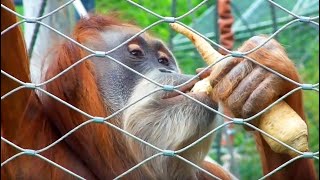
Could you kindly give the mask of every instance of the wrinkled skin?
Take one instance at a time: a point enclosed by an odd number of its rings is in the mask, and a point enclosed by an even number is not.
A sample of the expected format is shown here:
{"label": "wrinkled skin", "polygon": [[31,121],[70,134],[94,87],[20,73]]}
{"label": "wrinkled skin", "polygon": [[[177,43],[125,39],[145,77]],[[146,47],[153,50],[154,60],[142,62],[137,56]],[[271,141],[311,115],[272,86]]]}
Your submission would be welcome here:
{"label": "wrinkled skin", "polygon": [[[212,70],[208,70],[199,77],[204,78],[210,75],[211,84],[213,84],[213,88],[212,101],[220,101],[227,106],[231,110],[233,117],[244,118],[248,118],[258,113],[280,97],[280,96],[284,94],[283,86],[287,83],[285,80],[262,67],[248,60],[230,59],[226,59],[227,61],[220,74],[210,74]],[[256,125],[259,123],[255,119],[252,123]],[[198,73],[203,70],[202,68],[197,70]]]}

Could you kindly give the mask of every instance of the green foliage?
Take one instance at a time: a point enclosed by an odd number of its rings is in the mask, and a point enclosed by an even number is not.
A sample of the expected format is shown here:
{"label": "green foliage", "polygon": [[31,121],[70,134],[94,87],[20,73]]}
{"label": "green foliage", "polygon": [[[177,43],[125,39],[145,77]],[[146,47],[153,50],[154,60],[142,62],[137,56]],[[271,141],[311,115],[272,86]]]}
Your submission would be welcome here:
{"label": "green foliage", "polygon": [[[15,6],[15,11],[21,15],[25,15],[24,14],[23,6]],[[23,33],[24,29],[24,24],[22,24],[20,26]],[[18,17],[18,20],[22,20],[22,19]]]}
{"label": "green foliage", "polygon": [[[96,11],[100,13],[107,13],[118,12],[122,18],[133,22],[139,26],[144,28],[160,19],[139,8],[135,6],[126,1],[110,0],[96,0]],[[171,11],[172,7],[171,6],[172,0],[153,1],[149,1],[135,0],[134,2],[138,3],[142,6],[164,17],[168,16],[172,16]],[[167,23],[163,23],[151,29],[151,33],[167,42],[169,41],[169,35],[170,29]],[[203,1],[201,0],[194,0],[190,1],[191,5],[185,1],[180,1],[178,0],[176,6],[176,17],[184,14],[191,8]],[[207,3],[207,4],[203,5],[202,7],[192,14],[182,19],[181,21],[187,24],[191,23],[193,14],[196,18],[198,16],[206,10],[207,5],[211,5]]]}
{"label": "green foliage", "polygon": [[16,6],[15,9],[16,7],[16,12],[22,15],[23,15],[24,10],[23,12],[23,6]]}
{"label": "green foliage", "polygon": [[[309,143],[310,151],[315,152],[319,151],[319,94],[318,92],[310,91],[305,91],[304,94],[304,104],[306,115],[308,122],[309,134],[310,138],[309,139]],[[317,43],[312,45],[308,45],[306,46],[310,49],[309,51],[315,53],[310,53],[310,59],[308,59],[302,68],[299,69],[301,73],[303,82],[308,83],[314,84],[319,82],[319,43]],[[315,160],[316,169],[319,170],[319,161]]]}

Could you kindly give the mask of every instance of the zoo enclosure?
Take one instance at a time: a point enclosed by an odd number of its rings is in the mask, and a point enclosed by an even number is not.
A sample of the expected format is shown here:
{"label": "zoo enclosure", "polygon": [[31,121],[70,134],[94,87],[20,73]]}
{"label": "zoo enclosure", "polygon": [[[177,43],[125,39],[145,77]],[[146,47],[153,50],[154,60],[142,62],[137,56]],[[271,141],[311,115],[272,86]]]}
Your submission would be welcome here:
{"label": "zoo enclosure", "polygon": [[[167,156],[173,156],[180,159],[206,173],[206,171],[179,155],[179,154],[202,140],[206,137],[230,124],[239,124],[249,126],[262,133],[270,137],[271,136],[248,123],[253,117],[239,120],[234,118],[231,118],[212,109],[211,110],[228,119],[230,121],[224,123],[211,131],[207,134],[185,148],[175,151],[160,149],[132,135],[113,125],[108,121],[113,115],[106,117],[94,117],[67,103],[60,100],[59,98],[55,97],[58,101],[65,104],[69,107],[75,109],[80,113],[88,117],[88,121],[83,123],[68,133],[52,144],[48,145],[46,148],[38,150],[27,150],[12,143],[4,137],[1,137],[1,140],[16,148],[21,152],[1,163],[2,166],[17,157],[23,155],[30,155],[38,157],[75,176],[75,177],[82,178],[77,175],[52,161],[39,154],[39,153],[44,151],[63,140],[72,133],[88,123],[103,123],[112,127],[124,133],[138,141],[156,149],[160,152],[158,153],[135,166],[123,174],[118,176],[118,178],[122,177],[140,166],[144,163],[152,159],[162,155]],[[54,96],[40,87],[44,85],[53,79],[57,78],[78,64],[94,56],[104,58],[108,58],[115,62],[120,63],[115,59],[108,55],[119,47],[124,45],[137,36],[149,29],[161,23],[166,23],[177,22],[183,25],[185,25],[179,21],[196,10],[203,5],[208,1],[203,1],[199,4],[183,15],[175,18],[169,17],[164,17],[132,1],[128,0],[126,1],[137,8],[139,8],[158,18],[159,20],[146,27],[140,32],[126,41],[116,48],[107,52],[96,51],[82,45],[60,32],[56,29],[45,24],[41,20],[57,12],[61,9],[71,4],[74,1],[70,1],[50,13],[38,18],[30,17],[25,17],[14,12],[2,5],[1,7],[23,19],[0,33],[2,35],[11,29],[23,23],[36,23],[49,29],[86,50],[91,54],[80,60],[62,73],[45,82],[36,84],[18,81],[20,80],[1,70],[2,74],[19,83],[21,86],[2,96],[1,100],[15,92],[24,88],[38,90],[50,96]],[[273,1],[264,1],[269,3],[284,12],[290,15],[292,19],[282,25],[278,30],[273,33],[267,41],[261,44],[249,52],[250,53],[261,47],[272,38],[282,33],[287,27],[297,25],[303,26],[312,25],[318,29],[319,25],[318,22],[319,17],[310,17],[302,16],[286,9]],[[287,96],[298,90],[313,90],[318,92],[319,83],[311,84],[300,84],[289,79],[276,72],[273,72],[294,84],[298,85],[298,87],[259,113],[255,116],[262,114]],[[281,144],[299,153],[298,157],[294,158],[262,178],[263,179],[271,175],[285,166],[298,159],[303,158],[313,158],[318,160],[319,151],[315,152],[305,153],[299,152],[284,144],[278,141]],[[177,90],[177,88],[188,83],[189,81],[174,87],[155,83],[160,87],[149,94],[149,95],[158,91],[165,90],[175,91],[191,99],[197,101],[187,95]],[[227,50],[205,36],[199,34],[216,47],[224,49],[228,52],[228,56],[239,56],[233,51]],[[246,59],[254,62],[255,61],[247,57],[247,53],[243,53],[241,56]],[[119,110],[122,111],[131,106],[131,104]],[[153,81],[140,74],[140,75],[152,82]],[[207,67],[207,69],[215,65],[216,63]],[[134,70],[124,66],[129,70],[135,72]],[[213,175],[210,176],[219,179]],[[194,78],[198,78],[197,74]],[[205,105],[198,101],[196,102]]]}

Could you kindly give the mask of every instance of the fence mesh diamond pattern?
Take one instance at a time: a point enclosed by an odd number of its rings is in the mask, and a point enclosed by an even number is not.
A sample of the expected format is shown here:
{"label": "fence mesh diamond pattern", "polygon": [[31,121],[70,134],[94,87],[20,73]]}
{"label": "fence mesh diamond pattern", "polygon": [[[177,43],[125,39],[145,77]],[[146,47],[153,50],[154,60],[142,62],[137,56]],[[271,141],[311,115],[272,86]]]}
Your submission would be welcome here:
{"label": "fence mesh diamond pattern", "polygon": [[[8,162],[20,156],[27,155],[37,157],[57,167],[79,179],[85,179],[80,176],[49,159],[40,154],[62,141],[71,134],[80,129],[84,126],[90,123],[100,123],[109,126],[158,151],[159,152],[144,160],[122,174],[119,175],[116,179],[123,177],[150,160],[159,156],[172,156],[178,158],[196,168],[206,173],[216,180],[220,178],[208,172],[197,165],[186,159],[179,154],[195,145],[207,137],[232,123],[250,127],[263,134],[271,138],[286,147],[299,154],[299,155],[280,166],[268,174],[264,175],[261,179],[265,179],[296,160],[303,158],[313,158],[319,161],[319,151],[315,152],[301,152],[291,147],[258,128],[252,125],[248,122],[266,111],[289,95],[299,90],[319,92],[319,83],[313,84],[302,84],[294,81],[269,68],[264,66],[247,56],[249,54],[257,50],[263,46],[274,37],[279,34],[285,29],[290,26],[298,24],[302,26],[309,24],[319,27],[318,21],[320,16],[312,17],[301,16],[290,11],[275,2],[271,0],[265,0],[282,11],[291,15],[293,19],[281,27],[269,37],[266,41],[249,51],[241,53],[230,51],[224,48],[215,42],[197,32],[179,21],[194,12],[201,6],[205,4],[207,0],[203,1],[181,16],[177,17],[165,17],[130,0],[125,0],[130,4],[147,12],[152,16],[156,16],[159,20],[146,27],[139,32],[108,52],[97,51],[89,48],[81,44],[50,26],[42,22],[41,20],[50,16],[69,5],[74,1],[68,2],[51,12],[40,17],[26,17],[13,11],[2,4],[0,7],[22,19],[1,32],[1,36],[15,27],[25,23],[36,23],[47,28],[80,47],[89,52],[89,55],[81,59],[60,73],[48,80],[39,84],[23,82],[1,69],[1,74],[20,84],[20,86],[3,95],[1,100],[22,89],[28,89],[37,90],[87,117],[88,120],[79,125],[67,133],[51,144],[42,149],[25,149],[16,145],[6,138],[1,136],[1,140],[20,151],[20,152],[2,162],[1,167],[5,166]],[[271,72],[298,86],[254,116],[244,119],[232,118],[209,107],[211,110],[229,120],[220,125],[209,132],[205,135],[189,145],[181,149],[174,151],[159,148],[139,138],[108,122],[108,120],[120,113],[134,104],[129,104],[113,114],[107,117],[95,117],[60,99],[42,88],[45,85],[55,80],[74,67],[92,57],[107,58],[121,65],[158,86],[159,87],[135,102],[135,103],[154,93],[162,90],[166,91],[170,90],[175,91],[186,97],[191,99],[204,106],[207,106],[177,89],[188,83],[199,76],[199,74],[194,76],[192,79],[178,86],[170,86],[158,83],[129,67],[123,64],[116,59],[108,55],[144,32],[161,23],[170,23],[174,22],[178,23],[190,29],[197,34],[201,36],[214,46],[223,49],[229,53],[214,64],[209,65],[206,69],[210,68],[220,61],[222,61],[228,57],[241,57],[262,66]]]}

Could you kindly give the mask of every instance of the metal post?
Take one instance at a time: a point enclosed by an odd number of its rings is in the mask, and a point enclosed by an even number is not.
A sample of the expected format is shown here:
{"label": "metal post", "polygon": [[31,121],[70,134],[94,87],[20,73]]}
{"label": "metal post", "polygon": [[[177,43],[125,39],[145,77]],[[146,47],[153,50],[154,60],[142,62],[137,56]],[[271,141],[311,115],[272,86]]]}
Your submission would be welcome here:
{"label": "metal post", "polygon": [[[81,0],[82,3],[85,9],[89,12],[93,11],[95,7],[95,1],[93,0]],[[77,22],[80,18],[79,14],[77,13],[75,13],[76,18]]]}

